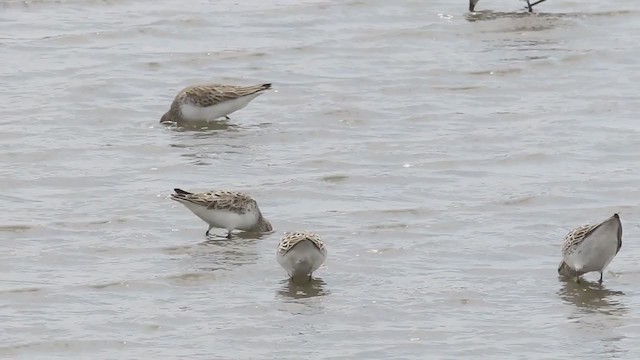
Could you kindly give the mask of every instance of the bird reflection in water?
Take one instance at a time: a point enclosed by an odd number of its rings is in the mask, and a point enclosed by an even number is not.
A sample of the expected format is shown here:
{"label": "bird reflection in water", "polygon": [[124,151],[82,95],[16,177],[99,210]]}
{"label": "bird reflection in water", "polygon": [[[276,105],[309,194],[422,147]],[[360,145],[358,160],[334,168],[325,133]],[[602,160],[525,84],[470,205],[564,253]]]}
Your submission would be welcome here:
{"label": "bird reflection in water", "polygon": [[239,154],[249,147],[242,141],[233,141],[245,136],[244,129],[238,125],[221,122],[208,122],[206,123],[200,123],[186,124],[183,126],[172,126],[170,129],[175,132],[169,145],[170,148],[183,149],[180,155],[190,160],[193,165],[203,165],[208,166],[212,164],[209,160],[218,158],[227,154]]}
{"label": "bird reflection in water", "polygon": [[492,25],[490,28],[478,29],[482,32],[488,32],[492,33],[497,32],[501,33],[520,32],[533,32],[550,30],[562,26],[569,26],[567,20],[579,17],[575,14],[559,13],[539,13],[534,15],[524,12],[499,12],[487,10],[465,14],[465,20],[469,22],[491,22],[497,20],[505,20]]}
{"label": "bird reflection in water", "polygon": [[163,126],[179,133],[184,132],[193,132],[196,134],[200,133],[201,134],[212,133],[216,131],[233,130],[239,129],[241,127],[239,125],[229,122],[225,120],[216,120],[212,121],[200,121],[181,123],[169,123]]}
{"label": "bird reflection in water", "polygon": [[259,256],[256,247],[258,240],[269,234],[265,234],[246,232],[239,232],[234,234],[230,240],[225,237],[218,237],[210,238],[198,244],[193,248],[198,250],[193,251],[192,255],[199,255],[194,257],[194,263],[201,263],[207,265],[198,267],[202,270],[210,271],[223,270],[231,270],[240,266],[253,265],[257,263]]}
{"label": "bird reflection in water", "polygon": [[278,294],[284,297],[295,299],[301,299],[327,295],[330,293],[324,289],[326,284],[321,278],[314,278],[309,281],[303,281],[295,282],[289,279],[287,279],[282,281],[280,290],[278,290]]}
{"label": "bird reflection in water", "polygon": [[470,22],[482,21],[493,20],[504,18],[515,18],[513,19],[529,17],[532,15],[525,12],[502,12],[487,10],[483,10],[479,11],[465,14],[465,19]]}
{"label": "bird reflection in water", "polygon": [[569,278],[562,277],[562,286],[557,293],[563,300],[574,305],[587,312],[596,312],[611,315],[622,315],[627,311],[626,307],[617,299],[626,294],[622,291],[610,290],[605,286],[595,282],[583,280],[581,283],[577,283]]}
{"label": "bird reflection in water", "polygon": [[185,271],[190,272],[213,272],[221,270],[232,270],[239,267],[256,264],[260,257],[257,251],[256,246],[260,238],[269,235],[244,232],[234,233],[232,239],[222,238],[210,238],[199,243],[179,246],[170,247],[163,249],[165,253],[185,262]]}

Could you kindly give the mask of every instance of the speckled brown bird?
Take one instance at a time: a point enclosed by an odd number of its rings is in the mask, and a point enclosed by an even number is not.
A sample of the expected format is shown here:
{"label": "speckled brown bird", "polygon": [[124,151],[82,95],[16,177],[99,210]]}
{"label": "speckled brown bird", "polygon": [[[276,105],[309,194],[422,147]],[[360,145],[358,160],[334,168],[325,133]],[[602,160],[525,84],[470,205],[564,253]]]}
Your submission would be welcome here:
{"label": "speckled brown bird", "polygon": [[622,225],[618,214],[614,214],[613,216],[597,224],[584,225],[576,228],[568,233],[565,237],[562,247],[562,251],[563,259],[558,268],[558,273],[565,276],[574,276],[576,281],[579,282],[579,277],[589,272],[598,271],[600,274],[599,282],[602,283],[604,270],[617,254],[621,248],[622,244]]}
{"label": "speckled brown bird", "polygon": [[170,108],[162,117],[160,123],[176,122],[175,123],[195,121],[211,121],[225,117],[228,119],[228,115],[243,108],[255,98],[271,88],[271,84],[265,84],[250,86],[237,86],[217,84],[201,85],[190,86],[180,91],[176,96]]}
{"label": "speckled brown bird", "polygon": [[326,259],[327,253],[326,247],[318,235],[310,232],[294,232],[292,233],[286,233],[279,243],[276,254],[278,263],[286,270],[292,280],[304,279],[312,280],[312,273],[318,269]]}
{"label": "speckled brown bird", "polygon": [[272,231],[272,225],[264,217],[261,212],[255,199],[244,193],[229,191],[214,191],[198,193],[192,193],[176,188],[174,194],[171,194],[171,199],[181,203],[209,225],[206,235],[209,236],[211,228],[223,228],[228,230],[227,237],[231,237],[232,231],[234,229],[251,232],[267,232]]}

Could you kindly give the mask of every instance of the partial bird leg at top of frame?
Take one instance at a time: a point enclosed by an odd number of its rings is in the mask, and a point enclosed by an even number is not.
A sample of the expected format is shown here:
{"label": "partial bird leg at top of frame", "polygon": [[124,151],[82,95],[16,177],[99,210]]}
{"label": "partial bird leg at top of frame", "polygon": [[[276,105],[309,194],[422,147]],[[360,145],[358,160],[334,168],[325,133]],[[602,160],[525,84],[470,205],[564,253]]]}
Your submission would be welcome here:
{"label": "partial bird leg at top of frame", "polygon": [[540,0],[533,2],[535,3],[531,3],[529,2],[531,1],[527,0],[527,5],[529,12],[532,12],[533,10],[533,6],[537,5],[545,1],[547,0]]}

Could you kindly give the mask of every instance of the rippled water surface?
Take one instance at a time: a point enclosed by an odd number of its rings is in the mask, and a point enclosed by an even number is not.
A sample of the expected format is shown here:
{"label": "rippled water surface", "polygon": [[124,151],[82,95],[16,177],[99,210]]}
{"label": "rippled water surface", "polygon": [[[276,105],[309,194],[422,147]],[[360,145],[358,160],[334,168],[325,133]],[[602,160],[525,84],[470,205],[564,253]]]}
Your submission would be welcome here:
{"label": "rippled water surface", "polygon": [[[639,228],[640,220],[640,96],[640,5],[634,1],[549,0],[529,16],[518,1],[481,0],[474,15],[467,13],[467,0],[402,1],[258,0],[245,1],[1,0],[0,13],[0,358],[21,359],[573,359],[640,358]],[[241,233],[230,240],[206,240],[206,224],[167,197],[175,186],[190,190],[229,189],[252,193],[276,230],[261,237]],[[202,82],[241,84],[272,82],[275,89],[207,130],[163,127],[157,122],[181,87]],[[561,238],[573,227],[605,218],[619,211],[624,225],[624,245],[599,286],[593,273],[580,285],[557,278]],[[275,260],[276,244],[284,231],[309,230],[319,233],[327,243],[329,257],[310,285],[291,285]]]}

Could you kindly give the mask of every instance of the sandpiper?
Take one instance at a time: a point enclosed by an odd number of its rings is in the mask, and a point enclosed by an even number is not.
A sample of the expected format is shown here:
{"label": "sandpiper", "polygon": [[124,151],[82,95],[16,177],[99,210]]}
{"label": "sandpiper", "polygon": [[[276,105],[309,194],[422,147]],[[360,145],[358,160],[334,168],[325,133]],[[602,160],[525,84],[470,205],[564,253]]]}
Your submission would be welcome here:
{"label": "sandpiper", "polygon": [[160,121],[162,123],[170,122],[211,121],[224,117],[229,120],[228,115],[243,108],[250,102],[265,91],[271,88],[271,84],[265,84],[243,87],[245,86],[237,86],[217,84],[201,85],[190,86],[180,91],[176,96],[169,110],[162,117]]}
{"label": "sandpiper", "polygon": [[292,280],[305,279],[311,280],[313,272],[319,268],[325,260],[327,255],[327,251],[324,244],[318,235],[308,232],[294,232],[292,233],[286,233],[279,243],[276,254],[278,263],[286,270]]}
{"label": "sandpiper", "polygon": [[589,272],[596,271],[600,272],[599,284],[603,282],[603,271],[618,253],[622,245],[622,226],[619,215],[617,213],[600,223],[581,226],[573,230],[566,235],[562,247],[562,251],[563,259],[558,268],[558,273],[562,275],[568,275],[575,276],[576,282],[580,282],[580,276]]}
{"label": "sandpiper", "polygon": [[[530,0],[525,0],[527,4],[527,7],[529,12],[533,12],[533,6],[537,5],[547,0],[539,0],[532,3],[531,4]],[[480,0],[469,0],[469,10],[470,12],[474,12],[475,6],[478,2]]]}
{"label": "sandpiper", "polygon": [[197,216],[210,225],[205,235],[208,237],[212,228],[223,228],[228,230],[227,238],[230,238],[234,229],[251,232],[267,232],[272,231],[272,226],[263,216],[256,201],[250,196],[240,192],[224,191],[214,191],[198,193],[192,193],[176,188],[175,194],[171,194],[171,199],[175,200],[183,204]]}

